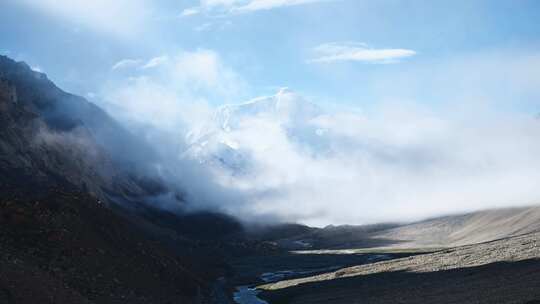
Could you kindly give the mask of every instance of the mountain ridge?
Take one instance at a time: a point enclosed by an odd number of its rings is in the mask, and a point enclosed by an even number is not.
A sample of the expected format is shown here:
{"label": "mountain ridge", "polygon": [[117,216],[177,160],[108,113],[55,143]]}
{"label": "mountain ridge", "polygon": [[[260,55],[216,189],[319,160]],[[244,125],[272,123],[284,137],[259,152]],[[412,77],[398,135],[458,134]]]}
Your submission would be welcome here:
{"label": "mountain ridge", "polygon": [[[142,167],[126,166],[136,161],[138,156],[122,161],[119,156],[140,143],[102,110],[80,97],[64,92],[53,84],[44,74],[32,71],[26,64],[13,61],[6,57],[0,57],[0,193],[0,268],[5,270],[7,276],[0,276],[0,302],[15,303],[132,303],[205,303],[211,299],[211,282],[226,273],[228,267],[223,261],[224,247],[241,254],[245,252],[241,241],[228,244],[220,239],[242,230],[239,223],[231,217],[211,212],[185,213],[163,210],[149,198],[171,190],[150,172],[140,175],[148,162],[142,163]],[[109,131],[125,138],[117,142],[119,150],[107,143],[115,138],[103,138]],[[171,197],[182,203],[183,197]]]}

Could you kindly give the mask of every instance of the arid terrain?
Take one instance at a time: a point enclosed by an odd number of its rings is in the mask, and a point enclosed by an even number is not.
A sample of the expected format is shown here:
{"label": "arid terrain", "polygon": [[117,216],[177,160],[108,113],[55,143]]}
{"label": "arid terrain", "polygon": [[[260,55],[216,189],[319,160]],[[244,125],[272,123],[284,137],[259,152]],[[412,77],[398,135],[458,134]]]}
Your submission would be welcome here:
{"label": "arid terrain", "polygon": [[306,227],[302,229],[296,228],[293,233],[275,236],[276,241],[282,246],[294,250],[317,249],[383,248],[433,248],[446,247],[485,242],[511,236],[515,236],[527,233],[540,231],[540,207],[529,207],[492,209],[433,218],[411,223],[394,223],[359,226],[330,226],[320,229]]}
{"label": "arid terrain", "polygon": [[362,226],[339,226],[320,229],[288,226],[291,235],[287,236],[285,227],[276,230],[281,234],[272,235],[277,243],[297,249],[289,253],[265,257],[258,256],[240,259],[232,263],[234,270],[244,276],[236,276],[235,284],[239,286],[255,286],[262,293],[253,295],[256,300],[248,303],[303,303],[535,303],[540,300],[540,233],[537,226],[540,221],[538,207],[497,209],[431,219],[415,223]]}
{"label": "arid terrain", "polygon": [[520,236],[512,237],[480,244],[462,246],[419,255],[345,268],[322,274],[257,286],[264,291],[260,297],[271,303],[537,303],[540,299],[540,233],[532,233]]}

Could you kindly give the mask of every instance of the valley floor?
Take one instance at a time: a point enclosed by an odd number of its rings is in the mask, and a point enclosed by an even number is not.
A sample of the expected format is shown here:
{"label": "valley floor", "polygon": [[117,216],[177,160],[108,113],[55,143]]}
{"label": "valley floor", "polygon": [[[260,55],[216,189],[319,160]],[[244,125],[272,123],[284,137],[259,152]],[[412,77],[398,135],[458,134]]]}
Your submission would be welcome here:
{"label": "valley floor", "polygon": [[262,291],[260,297],[272,303],[428,303],[540,303],[540,232],[495,241],[440,250],[432,253],[420,254],[407,257],[350,267],[306,277],[279,281],[258,286]]}

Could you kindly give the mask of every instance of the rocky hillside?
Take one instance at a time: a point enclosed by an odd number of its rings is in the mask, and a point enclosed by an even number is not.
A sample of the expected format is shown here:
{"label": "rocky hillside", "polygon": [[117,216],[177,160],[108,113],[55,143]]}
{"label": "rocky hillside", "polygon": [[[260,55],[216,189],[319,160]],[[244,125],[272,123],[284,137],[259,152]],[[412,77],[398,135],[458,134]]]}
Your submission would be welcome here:
{"label": "rocky hillside", "polygon": [[[27,184],[31,179],[33,183],[45,186],[69,183],[105,200],[107,192],[136,196],[143,196],[160,188],[149,182],[143,183],[138,176],[137,165],[128,166],[124,163],[136,163],[137,153],[125,153],[125,149],[136,146],[135,151],[143,151],[150,158],[152,154],[143,143],[138,143],[133,135],[123,129],[103,111],[96,106],[79,97],[66,93],[54,85],[44,74],[31,70],[25,63],[13,61],[6,57],[0,55],[0,109],[0,151],[2,175],[2,183],[12,183]],[[154,178],[149,171],[145,176]]]}
{"label": "rocky hillside", "polygon": [[0,262],[0,303],[203,303],[207,288],[206,282],[212,281],[211,274],[201,271],[195,266],[200,262],[173,253],[151,238],[146,233],[112,212],[96,199],[86,194],[71,189],[51,188],[45,192],[31,196],[25,189],[18,190],[14,189],[11,196],[4,193],[0,199]]}
{"label": "rocky hillside", "polygon": [[[211,213],[180,214],[158,209],[147,198],[170,190],[146,165],[152,163],[153,151],[121,127],[101,109],[81,98],[67,93],[57,87],[43,74],[31,70],[26,64],[0,56],[0,303],[205,303],[211,300],[211,282],[228,271],[221,257],[222,252],[242,247],[232,245],[223,250],[221,239],[242,229],[233,218]],[[182,200],[181,195],[175,195],[175,199]]]}

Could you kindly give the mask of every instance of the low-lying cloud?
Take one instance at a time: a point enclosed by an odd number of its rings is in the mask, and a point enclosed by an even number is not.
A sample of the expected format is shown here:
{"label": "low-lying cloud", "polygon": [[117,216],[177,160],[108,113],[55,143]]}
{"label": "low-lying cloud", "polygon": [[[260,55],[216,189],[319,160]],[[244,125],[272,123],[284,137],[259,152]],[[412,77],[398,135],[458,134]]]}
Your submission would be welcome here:
{"label": "low-lying cloud", "polygon": [[261,218],[295,221],[315,225],[338,224],[361,224],[385,221],[407,221],[431,216],[489,208],[540,203],[540,191],[537,186],[540,175],[540,122],[533,113],[505,112],[484,101],[469,108],[449,104],[435,108],[412,102],[379,103],[368,110],[352,106],[326,110],[289,90],[280,90],[276,95],[257,98],[245,104],[217,107],[212,105],[211,99],[238,100],[245,82],[212,51],[201,50],[168,55],[150,68],[143,68],[154,60],[141,60],[123,80],[114,82],[104,93],[110,102],[109,110],[128,125],[139,124],[147,127],[150,141],[163,152],[166,166],[179,174],[178,185],[187,190],[195,208],[215,208],[244,219]]}
{"label": "low-lying cloud", "polygon": [[230,68],[223,64],[219,54],[210,50],[201,49],[192,52],[184,51],[173,54],[166,54],[147,59],[124,59],[117,62],[113,67],[113,74],[103,93],[106,102],[103,106],[111,113],[122,121],[136,122],[157,128],[180,132],[186,128],[186,124],[191,126],[206,119],[211,111],[209,104],[216,101],[229,101],[236,100],[243,95],[246,87],[245,81]]}
{"label": "low-lying cloud", "polygon": [[[539,151],[540,122],[532,116],[506,115],[487,110],[483,113],[447,113],[433,112],[428,109],[394,104],[370,114],[339,112],[316,115],[305,121],[285,122],[274,114],[265,112],[238,118],[234,128],[223,129],[214,134],[218,141],[233,148],[235,153],[245,155],[247,170],[239,171],[225,167],[214,168],[221,183],[227,187],[244,192],[251,204],[245,207],[253,214],[271,214],[283,219],[317,225],[334,224],[356,224],[380,221],[406,221],[429,216],[487,208],[540,203],[540,195],[535,182],[540,176]],[[225,153],[218,148],[215,153],[223,160]],[[287,98],[300,98],[292,93]]]}

